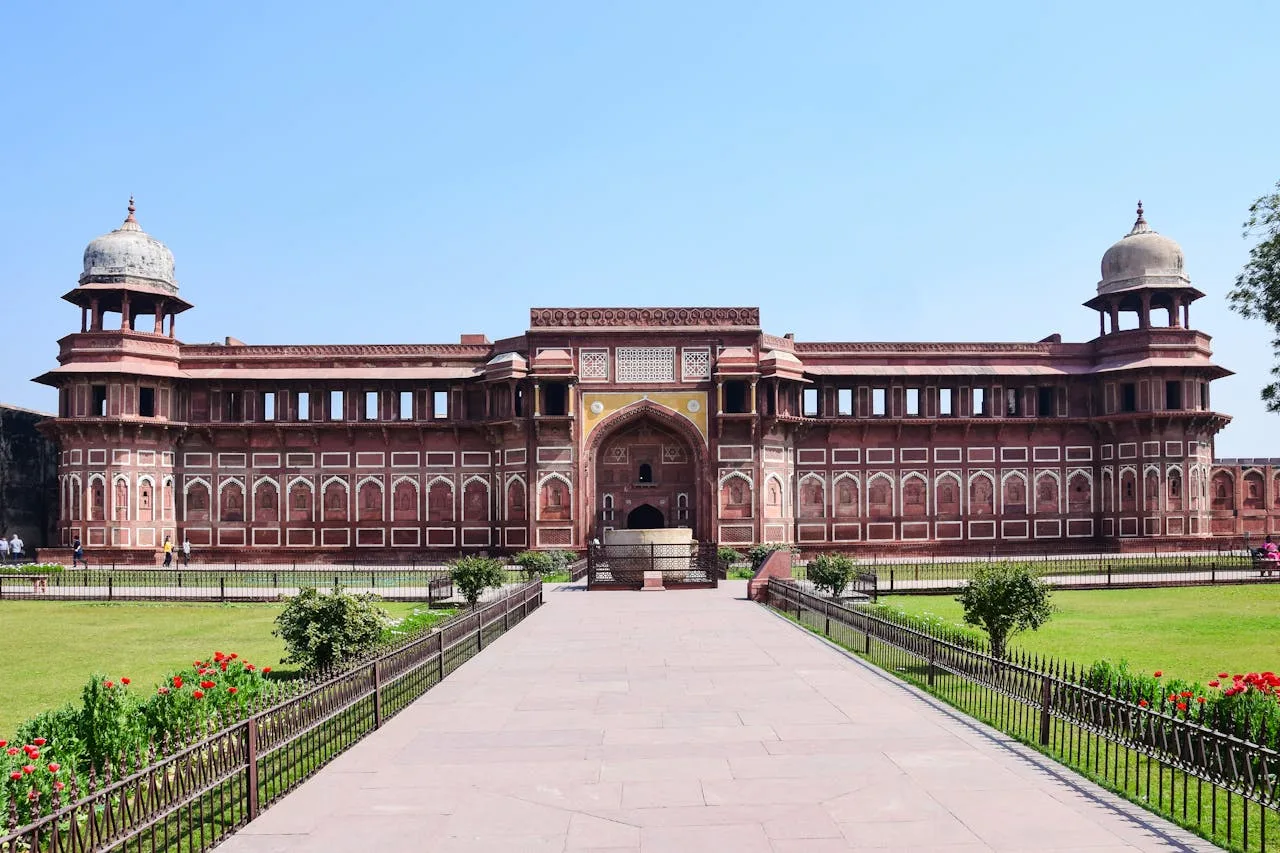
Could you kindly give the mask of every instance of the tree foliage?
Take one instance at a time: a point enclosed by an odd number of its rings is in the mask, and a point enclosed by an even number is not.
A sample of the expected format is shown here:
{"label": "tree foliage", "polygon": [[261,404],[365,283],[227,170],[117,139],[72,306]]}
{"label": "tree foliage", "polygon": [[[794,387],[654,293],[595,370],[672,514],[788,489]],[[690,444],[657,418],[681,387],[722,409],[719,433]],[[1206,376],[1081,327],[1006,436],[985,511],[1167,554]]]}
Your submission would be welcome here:
{"label": "tree foliage", "polygon": [[841,594],[854,575],[855,566],[851,558],[842,554],[819,555],[808,562],[806,576],[819,592],[826,591],[833,598]]}
{"label": "tree foliage", "polygon": [[274,634],[285,641],[287,649],[285,662],[302,664],[308,668],[319,669],[368,652],[378,644],[389,621],[388,613],[377,605],[378,597],[370,593],[348,594],[336,587],[332,593],[322,593],[313,588],[303,588],[298,595],[286,598],[285,609],[277,616]]}
{"label": "tree foliage", "polygon": [[1051,590],[1025,563],[1002,562],[981,565],[957,598],[963,609],[964,621],[986,632],[990,642],[992,657],[1006,656],[1008,639],[1018,632],[1028,629],[1035,630],[1050,619],[1055,609],[1050,600]]}
{"label": "tree foliage", "polygon": [[560,568],[560,561],[557,556],[557,552],[526,550],[516,555],[513,561],[524,573],[527,580],[551,574]]}
{"label": "tree foliage", "polygon": [[1246,318],[1263,320],[1273,331],[1272,345],[1278,362],[1272,369],[1272,375],[1278,379],[1269,383],[1262,389],[1261,396],[1269,412],[1280,413],[1280,181],[1274,191],[1255,200],[1249,209],[1249,215],[1243,225],[1243,235],[1246,240],[1256,239],[1257,243],[1251,248],[1249,259],[1235,280],[1235,285],[1229,294],[1232,309]]}
{"label": "tree foliage", "polygon": [[453,583],[469,605],[474,608],[484,590],[488,588],[501,586],[505,580],[505,571],[501,561],[483,556],[468,556],[456,560],[452,563],[450,572]]}

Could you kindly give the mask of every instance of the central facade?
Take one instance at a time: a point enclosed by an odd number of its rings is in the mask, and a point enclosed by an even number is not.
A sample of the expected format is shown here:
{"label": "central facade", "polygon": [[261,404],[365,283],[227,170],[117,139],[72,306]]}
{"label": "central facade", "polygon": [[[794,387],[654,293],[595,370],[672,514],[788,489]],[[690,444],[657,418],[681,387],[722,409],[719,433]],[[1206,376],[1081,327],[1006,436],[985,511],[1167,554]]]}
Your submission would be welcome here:
{"label": "central facade", "polygon": [[[1210,382],[1228,372],[1210,362],[1210,337],[1190,328],[1189,304],[1202,295],[1189,284],[1178,245],[1150,230],[1143,217],[1103,258],[1102,280],[1086,306],[1099,311],[1099,337],[1084,343],[898,343],[808,342],[765,332],[757,308],[534,308],[526,331],[503,340],[463,334],[458,344],[274,346],[183,344],[175,336],[176,315],[192,307],[179,296],[168,248],[140,230],[132,211],[123,226],[89,244],[79,285],[63,297],[81,308],[81,330],[60,340],[60,366],[39,378],[60,390],[59,416],[42,427],[60,446],[61,538],[148,557],[166,536],[242,556],[364,552],[367,556],[531,548],[580,548],[610,528],[690,527],[697,539],[738,546],[770,540],[827,549],[929,543],[934,547],[1193,536],[1240,532],[1237,514],[1225,515],[1219,488],[1230,488],[1231,510],[1245,498],[1239,470],[1224,482],[1212,465],[1212,438],[1229,419],[1210,408]],[[1265,508],[1280,500],[1280,484],[1267,469],[1263,483]]]}

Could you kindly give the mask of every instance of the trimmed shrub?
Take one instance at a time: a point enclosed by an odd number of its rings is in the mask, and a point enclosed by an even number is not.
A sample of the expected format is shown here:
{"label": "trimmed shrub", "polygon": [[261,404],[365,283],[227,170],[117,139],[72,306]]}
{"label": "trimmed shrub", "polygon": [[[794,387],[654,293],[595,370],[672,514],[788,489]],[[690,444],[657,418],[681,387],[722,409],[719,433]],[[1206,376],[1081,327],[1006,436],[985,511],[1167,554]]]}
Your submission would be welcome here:
{"label": "trimmed shrub", "polygon": [[378,597],[370,593],[348,594],[337,588],[330,594],[321,593],[313,588],[303,588],[297,596],[287,597],[285,609],[275,619],[277,627],[272,633],[286,641],[287,653],[284,662],[301,664],[307,669],[318,669],[331,666],[345,659],[367,653],[377,645],[389,623],[389,615],[377,605]]}
{"label": "trimmed shrub", "polygon": [[474,608],[484,590],[488,588],[502,586],[505,580],[505,571],[501,562],[492,558],[481,556],[469,556],[457,559],[451,565],[450,572],[454,585],[462,595],[470,607]]}
{"label": "trimmed shrub", "polygon": [[1055,608],[1050,601],[1051,590],[1026,563],[999,562],[980,565],[957,599],[963,608],[965,622],[985,631],[989,637],[991,656],[1001,658],[1006,656],[1008,639],[1013,635],[1027,629],[1035,630],[1051,618]]}
{"label": "trimmed shrub", "polygon": [[819,555],[808,562],[807,577],[819,592],[826,591],[830,597],[835,598],[841,594],[855,574],[855,566],[852,559],[842,554]]}
{"label": "trimmed shrub", "polygon": [[527,580],[532,580],[537,577],[545,576],[553,573],[561,566],[558,557],[558,552],[538,551],[526,550],[516,555],[512,561],[524,572]]}
{"label": "trimmed shrub", "polygon": [[791,546],[783,543],[761,543],[754,546],[747,552],[747,556],[750,561],[753,572],[758,570],[775,551],[784,550],[791,550]]}

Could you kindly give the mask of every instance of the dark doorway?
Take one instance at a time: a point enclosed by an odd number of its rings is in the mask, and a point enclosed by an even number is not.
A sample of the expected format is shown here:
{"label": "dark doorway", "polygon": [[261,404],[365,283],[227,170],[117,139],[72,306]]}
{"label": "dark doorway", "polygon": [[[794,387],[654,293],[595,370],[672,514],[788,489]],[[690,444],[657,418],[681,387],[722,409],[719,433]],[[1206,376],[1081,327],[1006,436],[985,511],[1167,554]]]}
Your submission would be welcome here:
{"label": "dark doorway", "polygon": [[631,511],[627,517],[627,529],[646,529],[663,528],[666,523],[662,512],[649,504],[642,504]]}

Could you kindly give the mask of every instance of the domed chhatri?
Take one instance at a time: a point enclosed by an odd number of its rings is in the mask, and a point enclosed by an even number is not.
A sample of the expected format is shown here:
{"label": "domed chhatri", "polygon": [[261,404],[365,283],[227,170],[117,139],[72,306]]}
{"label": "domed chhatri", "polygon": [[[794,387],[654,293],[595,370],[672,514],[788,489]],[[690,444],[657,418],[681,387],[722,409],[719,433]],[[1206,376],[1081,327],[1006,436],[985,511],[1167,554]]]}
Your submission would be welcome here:
{"label": "domed chhatri", "polygon": [[1100,294],[1113,293],[1145,286],[1171,287],[1190,286],[1190,279],[1185,273],[1183,251],[1177,242],[1151,229],[1146,222],[1141,201],[1138,201],[1137,218],[1131,231],[1108,249],[1101,261],[1101,280],[1096,291]]}
{"label": "domed chhatri", "polygon": [[98,283],[118,283],[132,279],[141,284],[154,286],[175,294],[178,289],[173,255],[164,244],[142,230],[135,217],[134,199],[130,197],[127,217],[119,228],[90,242],[83,254],[83,272],[79,280],[81,284]]}

